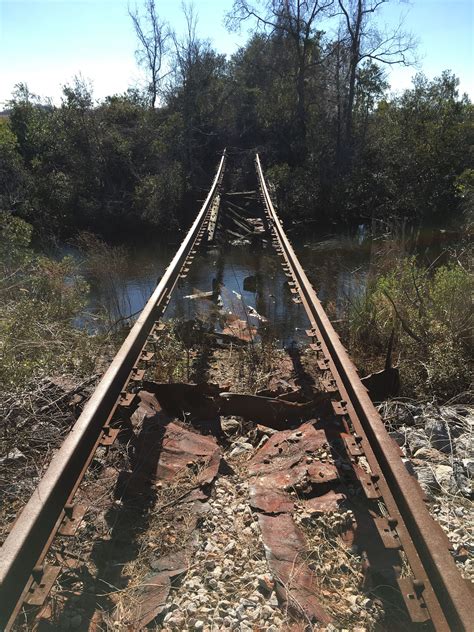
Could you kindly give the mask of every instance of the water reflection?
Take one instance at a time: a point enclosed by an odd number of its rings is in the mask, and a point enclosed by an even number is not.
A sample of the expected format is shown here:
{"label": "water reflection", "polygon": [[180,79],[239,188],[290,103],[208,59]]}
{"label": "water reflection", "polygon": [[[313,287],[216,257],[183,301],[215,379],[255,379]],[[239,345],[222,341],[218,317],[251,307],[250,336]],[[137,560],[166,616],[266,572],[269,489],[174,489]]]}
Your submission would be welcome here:
{"label": "water reflection", "polygon": [[[164,318],[192,319],[198,317],[204,320],[211,318],[211,301],[186,298],[196,293],[213,291],[216,281],[226,289],[226,297],[240,295],[243,300],[233,299],[230,310],[245,311],[247,305],[269,320],[273,333],[283,344],[304,339],[304,330],[309,326],[302,305],[293,303],[279,257],[271,249],[250,249],[246,247],[234,247],[229,245],[196,255],[187,278],[181,280],[172,297]],[[439,230],[401,227],[396,234],[374,236],[363,226],[352,234],[314,236],[308,239],[292,238],[294,248],[324,307],[330,306],[337,318],[343,315],[347,302],[354,301],[363,294],[369,277],[376,272],[384,258],[391,260],[406,253],[416,252],[424,263],[443,262],[442,252],[458,237]],[[176,246],[156,245],[141,245],[130,251],[126,268],[110,290],[93,283],[89,308],[95,310],[105,306],[114,320],[135,314],[141,310],[153,291],[175,252]],[[250,282],[244,287],[246,277],[255,277],[255,286]],[[106,293],[116,293],[113,298]]]}
{"label": "water reflection", "polygon": [[[197,314],[202,318],[207,316],[201,312],[207,301],[196,301],[185,297],[200,291],[211,292],[216,282],[222,286],[221,295],[223,303],[222,310],[226,313],[231,312],[238,318],[248,319],[248,307],[252,308],[259,314],[267,319],[273,335],[284,344],[301,338],[307,325],[307,320],[302,306],[293,302],[278,258],[270,252],[263,250],[251,252],[244,248],[230,247],[224,251],[214,250],[196,257],[187,277],[175,291],[164,318],[193,319]],[[244,278],[255,277],[255,292],[247,290],[244,286]],[[259,324],[250,318],[251,325]]]}

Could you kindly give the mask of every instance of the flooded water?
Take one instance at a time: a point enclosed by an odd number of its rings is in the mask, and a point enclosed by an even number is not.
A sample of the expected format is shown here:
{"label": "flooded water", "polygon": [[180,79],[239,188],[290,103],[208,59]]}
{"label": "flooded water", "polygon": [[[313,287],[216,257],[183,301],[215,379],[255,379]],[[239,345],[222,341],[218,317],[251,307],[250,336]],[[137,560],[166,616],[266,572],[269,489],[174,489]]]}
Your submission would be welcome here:
{"label": "flooded water", "polygon": [[[188,298],[200,292],[211,292],[215,281],[221,284],[222,311],[234,313],[238,318],[247,318],[252,309],[269,321],[273,335],[284,344],[302,339],[308,324],[302,305],[293,303],[279,259],[271,248],[251,249],[250,247],[230,245],[197,255],[186,279],[180,282],[165,313],[165,318],[192,319],[198,317],[205,321],[212,318],[211,300]],[[293,235],[292,240],[295,250],[324,306],[331,305],[333,314],[342,315],[346,304],[364,292],[368,276],[384,256],[393,256],[394,252],[416,252],[423,262],[443,261],[440,255],[453,239],[453,235],[446,235],[444,231],[412,229],[400,231],[395,237],[371,236],[363,226],[352,234],[321,234],[305,239]],[[150,296],[178,246],[136,244],[128,250],[126,264],[120,273],[120,277],[101,284],[91,282],[90,310],[95,311],[103,308],[113,319],[126,318],[140,311]]]}

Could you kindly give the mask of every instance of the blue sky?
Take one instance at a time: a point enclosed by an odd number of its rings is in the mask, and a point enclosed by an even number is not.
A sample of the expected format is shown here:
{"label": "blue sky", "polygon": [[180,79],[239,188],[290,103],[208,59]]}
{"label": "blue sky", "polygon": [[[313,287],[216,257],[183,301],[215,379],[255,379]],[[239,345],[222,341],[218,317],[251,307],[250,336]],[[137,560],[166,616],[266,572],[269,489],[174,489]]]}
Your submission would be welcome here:
{"label": "blue sky", "polygon": [[[140,80],[141,75],[134,58],[135,38],[127,10],[129,0],[0,0],[0,105],[9,98],[15,83],[26,82],[31,91],[59,102],[62,85],[69,82],[78,73],[92,82],[96,99],[123,91]],[[411,31],[419,40],[418,55],[421,61],[419,68],[397,68],[392,70],[389,79],[393,89],[400,90],[410,86],[411,78],[417,70],[423,70],[430,78],[440,74],[445,69],[451,69],[461,80],[461,89],[474,98],[474,3],[470,0],[416,0],[408,3],[389,2],[378,17],[380,26],[397,24],[401,13],[406,14],[405,29]],[[198,31],[202,38],[209,38],[219,52],[230,54],[247,39],[247,34],[228,33],[223,24],[224,16],[232,4],[232,0],[194,0],[199,18]],[[184,26],[180,0],[156,0],[160,15],[171,23],[177,32],[182,31]]]}

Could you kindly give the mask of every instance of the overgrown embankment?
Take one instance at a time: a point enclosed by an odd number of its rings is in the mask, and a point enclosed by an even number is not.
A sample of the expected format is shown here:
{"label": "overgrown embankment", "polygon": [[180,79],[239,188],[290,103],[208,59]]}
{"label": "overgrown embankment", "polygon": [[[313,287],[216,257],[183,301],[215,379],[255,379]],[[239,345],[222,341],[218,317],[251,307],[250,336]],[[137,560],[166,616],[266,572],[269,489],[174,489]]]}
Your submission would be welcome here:
{"label": "overgrown embankment", "polygon": [[342,334],[358,367],[365,373],[382,368],[388,342],[393,333],[394,343],[392,355],[400,370],[402,395],[417,398],[434,398],[442,402],[469,390],[472,385],[472,361],[474,346],[472,309],[470,303],[474,288],[474,281],[469,266],[469,251],[449,255],[445,264],[437,267],[423,265],[413,256],[404,256],[380,262],[380,267],[376,265],[364,293],[348,305],[347,318],[343,321]]}
{"label": "overgrown embankment", "polygon": [[0,430],[0,461],[2,473],[0,479],[0,496],[4,513],[0,526],[13,519],[20,505],[27,500],[51,458],[53,452],[61,443],[74,422],[115,347],[112,333],[91,335],[83,328],[78,328],[75,322],[77,315],[84,312],[88,295],[88,285],[79,273],[77,263],[70,257],[57,260],[35,252],[31,247],[32,226],[10,214],[1,214],[0,219]]}

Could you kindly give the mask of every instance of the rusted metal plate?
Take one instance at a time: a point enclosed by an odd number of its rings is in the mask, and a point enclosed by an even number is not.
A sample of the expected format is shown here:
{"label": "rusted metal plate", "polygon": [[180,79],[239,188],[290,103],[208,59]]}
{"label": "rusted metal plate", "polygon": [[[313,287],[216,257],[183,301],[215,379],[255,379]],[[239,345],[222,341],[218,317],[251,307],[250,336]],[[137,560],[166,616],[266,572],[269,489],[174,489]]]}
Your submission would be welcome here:
{"label": "rusted metal plate", "polygon": [[85,504],[76,503],[65,507],[65,516],[58,532],[64,536],[71,536],[75,534],[88,508]]}
{"label": "rusted metal plate", "polygon": [[141,433],[138,439],[137,453],[141,471],[157,479],[171,480],[180,472],[187,470],[196,476],[196,485],[211,481],[216,476],[221,460],[220,451],[215,438],[211,436],[205,436],[191,431],[175,423],[169,423],[164,430],[160,429],[150,432]]}
{"label": "rusted metal plate", "polygon": [[317,461],[307,466],[307,471],[309,479],[314,483],[318,484],[329,483],[334,483],[339,480],[339,476],[337,468],[333,464],[329,463],[325,463]]}
{"label": "rusted metal plate", "polygon": [[104,446],[108,446],[112,445],[115,441],[117,437],[121,430],[117,428],[112,428],[109,426],[103,427],[103,434],[100,440],[100,445]]}
{"label": "rusted metal plate", "polygon": [[422,590],[418,589],[414,583],[413,578],[406,577],[396,579],[409,614],[414,623],[424,623],[430,620],[430,615],[422,595]]}
{"label": "rusted metal plate", "polygon": [[144,587],[142,594],[137,597],[137,604],[129,616],[126,629],[135,631],[142,630],[158,616],[163,611],[171,588],[171,581],[169,573],[165,572],[160,572],[148,578]]}
{"label": "rusted metal plate", "polygon": [[305,562],[306,554],[306,545],[304,537],[289,514],[285,513],[275,516],[259,513],[258,518],[268,564],[275,578],[277,595],[283,609],[288,609],[301,615],[309,622],[318,622],[328,624],[333,620],[321,605],[317,595],[313,572]]}
{"label": "rusted metal plate", "polygon": [[346,403],[341,401],[336,401],[334,400],[331,402],[334,413],[334,414],[339,416],[346,415],[347,413]]}
{"label": "rusted metal plate", "polygon": [[361,441],[357,441],[357,439],[352,435],[345,433],[341,433],[341,437],[346,448],[348,452],[351,456],[363,456],[364,452],[361,445]]}
{"label": "rusted metal plate", "polygon": [[32,606],[42,606],[57,578],[61,571],[61,567],[53,565],[46,565],[33,574],[34,580],[28,592],[25,603]]}
{"label": "rusted metal plate", "polygon": [[152,360],[155,354],[152,352],[143,352],[140,356],[140,360],[143,362],[148,363]]}
{"label": "rusted metal plate", "polygon": [[288,427],[288,423],[300,422],[312,414],[314,407],[312,402],[305,403],[291,402],[282,400],[237,393],[221,393],[220,397],[221,407],[220,406],[221,414],[241,416],[245,418],[253,420],[276,429],[280,429]]}
{"label": "rusted metal plate", "polygon": [[329,378],[324,378],[320,380],[320,382],[321,386],[325,392],[333,394],[334,393],[338,392],[338,388],[336,383],[333,379]]}
{"label": "rusted metal plate", "polygon": [[138,410],[146,416],[153,416],[163,412],[162,406],[160,404],[158,400],[153,393],[152,393],[143,389],[139,391],[138,395],[140,402]]}
{"label": "rusted metal plate", "polygon": [[234,337],[243,342],[250,342],[255,339],[255,337],[257,334],[257,328],[255,327],[249,326],[248,322],[241,319],[236,319],[226,325],[222,331],[222,335],[230,336]]}
{"label": "rusted metal plate", "polygon": [[139,382],[143,380],[145,375],[145,369],[138,369],[136,368],[132,371],[130,380]]}
{"label": "rusted metal plate", "polygon": [[249,487],[250,499],[250,504],[253,508],[266,513],[273,514],[284,512],[292,512],[294,508],[294,502],[289,494],[281,490],[275,489],[271,489],[263,483],[260,485],[258,480],[255,482],[251,483]]}
{"label": "rusted metal plate", "polygon": [[363,489],[365,494],[368,499],[377,499],[381,498],[381,493],[379,488],[377,484],[377,476],[367,473],[363,468],[359,466],[354,464],[353,467],[354,472]]}
{"label": "rusted metal plate", "polygon": [[313,493],[315,487],[320,495],[324,488],[338,481],[339,477],[337,469],[333,464],[320,462],[312,459],[316,452],[327,445],[327,439],[324,431],[315,429],[312,424],[307,423],[292,431],[281,431],[273,434],[248,463],[248,472],[251,478],[250,486],[252,503],[256,508],[269,513],[276,513],[292,511],[293,503],[285,490],[303,493]]}
{"label": "rusted metal plate", "polygon": [[330,490],[325,494],[301,502],[302,508],[306,513],[315,514],[331,513],[336,511],[347,502],[347,498],[343,493],[339,493],[333,490]]}
{"label": "rusted metal plate", "polygon": [[401,543],[398,535],[395,529],[391,525],[389,521],[386,517],[374,517],[374,523],[385,547],[389,549],[401,549]]}
{"label": "rusted metal plate", "polygon": [[136,394],[127,392],[123,392],[120,397],[119,404],[121,407],[126,408],[131,407],[134,402],[136,398]]}
{"label": "rusted metal plate", "polygon": [[170,414],[181,416],[183,412],[189,412],[202,419],[206,419],[217,418],[219,413],[219,405],[215,399],[219,397],[220,389],[217,385],[213,384],[159,383],[143,381],[143,389],[155,396],[161,406]]}
{"label": "rusted metal plate", "polygon": [[305,423],[297,429],[277,432],[271,436],[265,444],[260,448],[249,462],[248,467],[249,475],[264,474],[280,471],[284,472],[294,468],[299,462],[307,468],[306,455],[318,451],[327,445],[326,435],[324,431],[315,429],[311,423]]}

